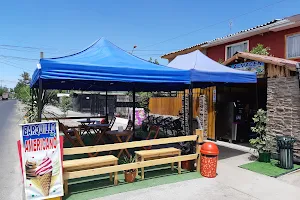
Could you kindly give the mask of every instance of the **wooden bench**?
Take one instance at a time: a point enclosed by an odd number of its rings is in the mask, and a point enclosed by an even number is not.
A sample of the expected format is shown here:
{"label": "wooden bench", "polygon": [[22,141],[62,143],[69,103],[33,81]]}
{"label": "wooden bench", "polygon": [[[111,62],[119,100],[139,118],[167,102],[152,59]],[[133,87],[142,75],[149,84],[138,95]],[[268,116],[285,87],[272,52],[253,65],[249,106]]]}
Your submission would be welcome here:
{"label": "wooden bench", "polygon": [[[154,159],[167,157],[176,156],[180,156],[181,154],[181,150],[176,148],[170,147],[172,148],[155,149],[151,150],[147,150],[135,151],[136,157],[136,162],[148,160],[152,160]],[[141,175],[142,181],[144,178],[144,167],[142,167],[141,170]],[[178,172],[180,175],[181,171],[181,162],[178,162]],[[174,170],[174,163],[171,163],[171,169]],[[138,174],[138,169],[137,172]]]}
{"label": "wooden bench", "polygon": [[[112,155],[108,155],[106,156],[102,156],[96,157],[86,158],[71,160],[63,161],[63,166],[64,172],[71,172],[84,170],[98,168],[107,166],[118,165],[118,158]],[[64,188],[65,194],[68,194],[68,179],[64,178]],[[118,183],[118,172],[114,172],[114,185],[117,185]],[[112,182],[112,173],[110,173],[110,179]]]}

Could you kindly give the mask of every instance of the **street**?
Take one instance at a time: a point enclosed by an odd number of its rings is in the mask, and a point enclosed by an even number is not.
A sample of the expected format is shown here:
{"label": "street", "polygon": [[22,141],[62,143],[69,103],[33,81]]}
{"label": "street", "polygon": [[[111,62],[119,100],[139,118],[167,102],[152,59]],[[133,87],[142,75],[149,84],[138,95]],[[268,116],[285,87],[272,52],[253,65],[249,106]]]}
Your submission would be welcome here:
{"label": "street", "polygon": [[18,154],[17,141],[20,137],[18,124],[21,123],[22,113],[17,109],[17,100],[8,100],[6,101],[0,101],[0,153],[1,165],[0,170],[0,199],[10,199],[17,200],[22,199],[23,194],[22,185],[22,178],[19,160]]}

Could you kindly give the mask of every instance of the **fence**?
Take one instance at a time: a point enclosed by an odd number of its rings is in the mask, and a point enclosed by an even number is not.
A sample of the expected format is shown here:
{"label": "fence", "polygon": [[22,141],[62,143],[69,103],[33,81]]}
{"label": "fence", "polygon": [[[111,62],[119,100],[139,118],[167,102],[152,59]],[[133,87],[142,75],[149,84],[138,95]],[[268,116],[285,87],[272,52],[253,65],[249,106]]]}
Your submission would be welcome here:
{"label": "fence", "polygon": [[[198,88],[194,88],[193,91],[193,114],[194,118],[199,115],[199,96],[202,95],[206,95],[207,99],[208,108],[208,128],[207,126],[208,132],[208,138],[213,139],[215,139],[215,113],[216,91],[216,87],[210,87],[204,89]],[[184,92],[178,92],[177,97],[154,97],[150,98],[149,105],[150,112],[154,114],[167,115],[177,116],[182,109],[182,97]],[[186,90],[186,95],[188,95],[188,90]]]}

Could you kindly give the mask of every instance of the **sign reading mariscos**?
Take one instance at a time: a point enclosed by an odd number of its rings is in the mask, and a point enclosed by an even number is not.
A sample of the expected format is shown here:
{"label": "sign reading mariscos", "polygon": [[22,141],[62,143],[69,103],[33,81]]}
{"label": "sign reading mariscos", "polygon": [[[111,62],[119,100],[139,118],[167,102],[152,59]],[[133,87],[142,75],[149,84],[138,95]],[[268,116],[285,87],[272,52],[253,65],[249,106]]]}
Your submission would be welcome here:
{"label": "sign reading mariscos", "polygon": [[228,66],[231,68],[232,68],[245,71],[251,71],[255,72],[259,75],[264,74],[265,72],[264,64],[263,62],[255,61],[250,61],[252,62],[247,62],[235,64]]}
{"label": "sign reading mariscos", "polygon": [[57,122],[43,122],[41,123],[34,123],[21,125],[21,138],[22,156],[23,174],[24,178],[25,190],[26,199],[44,199],[56,197],[63,196],[63,186],[62,169],[60,147],[58,126]]}

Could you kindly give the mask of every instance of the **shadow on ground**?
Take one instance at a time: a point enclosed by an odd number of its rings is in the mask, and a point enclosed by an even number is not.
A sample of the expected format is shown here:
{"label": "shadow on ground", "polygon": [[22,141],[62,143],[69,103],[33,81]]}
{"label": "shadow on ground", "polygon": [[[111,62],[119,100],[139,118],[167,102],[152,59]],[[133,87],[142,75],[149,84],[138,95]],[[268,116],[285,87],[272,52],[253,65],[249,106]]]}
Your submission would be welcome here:
{"label": "shadow on ground", "polygon": [[115,187],[112,182],[110,182],[108,175],[104,175],[82,178],[78,179],[70,180],[69,185],[69,195],[63,197],[63,199],[71,200],[80,199],[80,200],[96,198],[129,191],[145,188],[152,187],[164,184],[168,184],[192,179],[201,178],[200,174],[196,172],[190,172],[183,169],[182,174],[178,174],[176,168],[173,172],[170,168],[170,165],[165,165],[158,167],[152,167],[146,168],[145,173],[145,179],[142,181],[139,175],[134,183],[127,183],[125,182],[123,173],[120,172],[118,176],[119,178],[119,184]]}
{"label": "shadow on ground", "polygon": [[236,156],[243,155],[241,154],[246,154],[246,152],[241,151],[234,149],[222,146],[218,146],[219,150],[219,155],[218,159],[220,160],[230,158]]}

